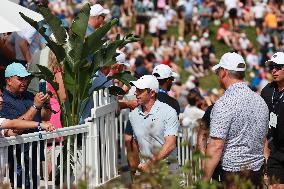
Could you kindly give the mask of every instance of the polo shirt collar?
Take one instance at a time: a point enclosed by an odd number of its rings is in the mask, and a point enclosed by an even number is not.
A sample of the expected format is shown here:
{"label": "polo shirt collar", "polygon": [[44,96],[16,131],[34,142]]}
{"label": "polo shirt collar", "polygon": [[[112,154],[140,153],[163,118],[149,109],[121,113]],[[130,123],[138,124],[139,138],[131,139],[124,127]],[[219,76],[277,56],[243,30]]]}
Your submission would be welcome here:
{"label": "polo shirt collar", "polygon": [[3,89],[3,93],[5,93],[10,96],[16,99],[20,98],[25,96],[26,92],[26,91],[19,95],[13,93],[5,88]]}
{"label": "polo shirt collar", "polygon": [[[159,109],[160,108],[159,104],[162,103],[158,100],[156,100],[153,106],[152,106],[150,111],[147,115],[147,116],[150,115],[154,115]],[[138,106],[138,110],[139,114],[145,116],[144,112],[142,110],[142,106],[140,106],[142,105]]]}
{"label": "polo shirt collar", "polygon": [[240,88],[247,87],[247,84],[244,82],[239,82],[237,83],[236,83],[230,86],[225,92],[229,92],[235,89],[236,88]]}
{"label": "polo shirt collar", "polygon": [[17,95],[13,93],[5,88],[3,89],[3,93],[5,93],[14,98],[19,98],[20,96],[21,95]]}

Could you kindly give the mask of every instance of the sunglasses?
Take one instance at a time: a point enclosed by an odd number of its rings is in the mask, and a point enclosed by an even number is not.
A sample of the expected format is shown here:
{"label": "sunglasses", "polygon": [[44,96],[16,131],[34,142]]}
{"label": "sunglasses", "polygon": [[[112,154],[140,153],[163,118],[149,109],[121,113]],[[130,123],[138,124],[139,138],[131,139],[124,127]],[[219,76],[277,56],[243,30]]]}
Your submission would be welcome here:
{"label": "sunglasses", "polygon": [[275,69],[278,71],[282,69],[283,67],[283,65],[277,64],[273,64],[268,66],[270,71],[274,70]]}

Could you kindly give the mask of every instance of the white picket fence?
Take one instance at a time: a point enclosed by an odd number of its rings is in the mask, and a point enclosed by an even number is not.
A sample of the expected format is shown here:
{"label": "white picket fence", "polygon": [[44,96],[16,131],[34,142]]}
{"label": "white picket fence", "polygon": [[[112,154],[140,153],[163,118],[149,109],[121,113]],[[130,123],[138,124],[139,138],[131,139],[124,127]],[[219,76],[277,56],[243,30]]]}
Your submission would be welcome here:
{"label": "white picket fence", "polygon": [[[10,183],[14,186],[18,185],[17,181],[22,181],[20,187],[25,188],[25,173],[29,174],[30,188],[72,188],[77,185],[79,181],[88,181],[88,188],[93,188],[101,185],[119,176],[118,168],[126,163],[123,133],[128,117],[128,112],[124,111],[116,118],[117,100],[108,94],[108,89],[97,91],[93,93],[94,107],[91,113],[91,117],[86,119],[86,124],[73,126],[56,130],[50,133],[44,132],[26,134],[13,137],[0,138],[0,154],[2,150],[4,155],[0,156],[0,177],[2,172],[4,178],[4,182]],[[191,150],[187,147],[181,144],[183,141],[188,140],[188,136],[181,132],[178,138],[178,160],[180,165],[184,165],[187,160],[191,158]],[[40,154],[41,148],[43,148],[45,160],[42,167],[40,159]],[[22,175],[17,175],[17,167],[20,164],[22,168]],[[9,171],[12,171],[13,178],[19,178],[12,181],[9,178]],[[14,166],[9,168],[9,162],[14,159]],[[48,153],[51,158],[50,164],[47,160]],[[32,179],[32,174],[36,174],[36,179]],[[8,148],[10,148],[10,154],[8,158]],[[28,152],[24,152],[26,147],[28,147]],[[33,153],[36,153],[36,158],[33,157]],[[31,169],[36,165],[36,170]],[[50,171],[51,173],[51,178],[48,177]],[[28,155],[28,161],[24,160]]]}
{"label": "white picket fence", "polygon": [[[95,107],[92,111],[92,116],[86,120],[86,124],[73,126],[56,130],[50,133],[44,132],[25,134],[13,137],[0,138],[0,151],[4,152],[0,157],[0,175],[4,181],[14,186],[18,186],[18,181],[22,181],[21,187],[25,189],[25,173],[29,174],[30,188],[38,188],[43,186],[46,188],[71,188],[81,180],[85,180],[89,182],[87,187],[91,188],[98,186],[118,176],[117,161],[118,163],[118,153],[117,142],[119,141],[117,132],[118,126],[115,116],[115,112],[117,108],[117,102],[113,97],[108,94],[108,90],[101,90],[93,94]],[[43,148],[45,160],[43,165],[41,165],[40,154],[41,148]],[[22,168],[22,174],[20,179],[17,173],[17,168],[19,164]],[[35,171],[31,168],[36,165],[36,179],[31,179]],[[13,171],[14,180],[9,179],[9,171]],[[14,159],[14,166],[9,170],[9,162]],[[51,153],[51,163],[47,162],[48,153]],[[56,179],[56,169],[58,169],[59,176]],[[13,153],[8,156],[8,148]],[[48,178],[48,172],[51,172],[51,179]],[[33,158],[33,153],[36,153],[36,158]],[[29,150],[25,152],[27,146]],[[51,143],[51,146],[47,146]]]}

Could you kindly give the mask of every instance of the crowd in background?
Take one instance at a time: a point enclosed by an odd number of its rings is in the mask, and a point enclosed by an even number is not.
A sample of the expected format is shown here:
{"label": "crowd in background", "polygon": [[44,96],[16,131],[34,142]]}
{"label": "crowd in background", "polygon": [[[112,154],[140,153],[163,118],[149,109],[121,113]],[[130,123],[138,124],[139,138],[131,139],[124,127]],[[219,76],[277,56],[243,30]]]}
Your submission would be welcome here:
{"label": "crowd in background", "polygon": [[[198,0],[115,0],[111,1],[91,0],[91,4],[100,4],[105,8],[110,10],[110,14],[106,15],[105,21],[115,18],[119,19],[119,24],[112,29],[106,36],[110,39],[115,39],[118,33],[122,38],[126,33],[131,32],[141,37],[141,42],[127,44],[125,48],[121,49],[126,55],[126,60],[130,65],[129,70],[138,78],[143,75],[151,74],[154,67],[159,64],[164,64],[169,66],[180,75],[175,81],[170,94],[179,101],[182,113],[188,105],[188,95],[194,91],[198,94],[196,98],[196,106],[202,110],[216,101],[222,92],[216,88],[212,89],[203,89],[199,87],[199,80],[212,73],[210,68],[218,62],[216,55],[216,43],[222,43],[228,50],[237,52],[244,56],[248,65],[250,85],[254,90],[259,92],[271,79],[271,75],[267,72],[264,63],[276,51],[284,51],[283,20],[284,3],[280,0],[230,0],[220,1]],[[34,33],[29,28],[25,31],[15,32],[1,35],[0,47],[1,75],[1,86],[4,86],[3,71],[7,65],[15,60],[32,68],[33,62],[44,61],[55,74],[60,73],[62,68],[56,68],[52,62],[52,54],[45,49],[45,40],[38,33]],[[51,0],[42,2],[46,3],[55,15],[59,17],[66,28],[70,27],[72,20],[86,1],[80,0]],[[20,0],[20,4],[36,11],[34,1]],[[182,75],[186,71],[189,78],[182,81]],[[245,32],[255,29],[255,37]],[[40,55],[35,52],[41,51]]]}

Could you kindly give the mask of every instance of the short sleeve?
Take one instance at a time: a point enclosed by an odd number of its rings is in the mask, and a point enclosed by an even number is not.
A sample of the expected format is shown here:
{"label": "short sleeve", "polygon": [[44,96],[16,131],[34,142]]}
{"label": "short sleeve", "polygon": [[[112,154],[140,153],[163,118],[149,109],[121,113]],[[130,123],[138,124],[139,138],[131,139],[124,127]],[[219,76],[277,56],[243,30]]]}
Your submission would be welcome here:
{"label": "short sleeve", "polygon": [[169,110],[166,116],[164,117],[166,117],[165,124],[165,128],[164,137],[173,135],[176,136],[177,136],[178,132],[179,124],[179,122],[177,114],[175,110],[171,108],[170,112]]}
{"label": "short sleeve", "polygon": [[225,139],[227,135],[230,128],[231,119],[232,119],[233,110],[227,108],[232,106],[229,105],[228,99],[227,101],[217,101],[212,110],[210,117],[211,117],[210,122],[210,137],[214,137],[218,138]]}
{"label": "short sleeve", "polygon": [[17,32],[20,37],[26,40],[27,40],[28,43],[31,44],[34,38],[34,34],[35,35],[37,31],[33,28],[31,27],[29,27],[19,32]]}

